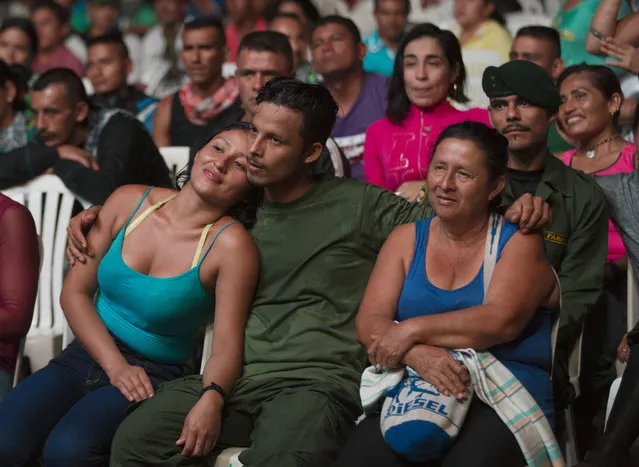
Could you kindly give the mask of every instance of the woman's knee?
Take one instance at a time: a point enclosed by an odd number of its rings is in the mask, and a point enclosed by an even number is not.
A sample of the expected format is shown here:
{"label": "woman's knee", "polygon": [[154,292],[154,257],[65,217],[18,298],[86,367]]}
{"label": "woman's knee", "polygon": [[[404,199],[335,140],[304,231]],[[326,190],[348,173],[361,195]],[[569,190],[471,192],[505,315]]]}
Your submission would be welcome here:
{"label": "woman's knee", "polygon": [[47,467],[75,466],[79,467],[92,465],[101,465],[108,457],[108,447],[92,445],[91,437],[81,429],[54,429],[46,440],[42,454]]}

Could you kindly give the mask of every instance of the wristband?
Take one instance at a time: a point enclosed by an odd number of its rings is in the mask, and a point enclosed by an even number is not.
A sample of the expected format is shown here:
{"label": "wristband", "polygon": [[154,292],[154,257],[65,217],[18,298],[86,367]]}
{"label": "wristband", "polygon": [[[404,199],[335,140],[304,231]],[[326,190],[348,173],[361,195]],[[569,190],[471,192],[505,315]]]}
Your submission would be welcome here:
{"label": "wristband", "polygon": [[210,382],[209,386],[204,387],[200,393],[200,397],[202,397],[206,392],[211,390],[217,392],[222,398],[224,403],[225,401],[226,403],[227,395],[224,389],[220,386],[213,382]]}

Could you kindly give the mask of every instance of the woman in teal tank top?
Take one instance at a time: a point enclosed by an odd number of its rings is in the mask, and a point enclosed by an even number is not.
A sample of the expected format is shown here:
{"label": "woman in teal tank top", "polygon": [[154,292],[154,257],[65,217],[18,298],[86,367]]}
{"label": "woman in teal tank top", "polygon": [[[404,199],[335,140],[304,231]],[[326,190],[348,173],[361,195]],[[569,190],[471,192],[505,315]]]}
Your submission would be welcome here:
{"label": "woman in teal tank top", "polygon": [[[541,236],[520,234],[516,225],[504,222],[500,234],[490,220],[504,186],[508,157],[508,141],[493,129],[477,122],[465,122],[447,127],[435,144],[427,180],[428,198],[436,213],[432,218],[399,227],[391,234],[380,251],[357,316],[357,335],[367,348],[371,364],[387,368],[411,366],[422,379],[433,385],[443,394],[465,399],[470,378],[467,369],[452,358],[448,349],[488,350],[514,375],[542,409],[546,417],[552,417],[553,404],[550,380],[551,352],[551,317],[548,308],[557,304],[554,273],[546,260]],[[515,436],[494,410],[474,395],[458,435],[443,453],[429,451],[428,438],[423,438],[418,424],[406,422],[401,442],[394,438],[394,447],[416,463],[411,463],[389,447],[381,433],[379,415],[367,417],[357,428],[341,454],[336,467],[397,467],[423,465],[443,467],[520,467],[526,463]],[[483,274],[487,234],[498,237],[489,244],[497,246],[495,267],[485,295]]]}
{"label": "woman in teal tank top", "polygon": [[119,188],[107,200],[87,238],[94,255],[83,262],[75,262],[65,280],[61,297],[63,311],[77,339],[44,368],[25,380],[0,403],[0,465],[25,466],[41,453],[47,466],[82,466],[107,465],[111,440],[129,405],[152,397],[159,384],[184,375],[198,329],[215,315],[213,349],[204,371],[204,381],[216,387],[202,396],[198,409],[211,421],[221,417],[224,393],[231,390],[241,371],[244,328],[257,279],[259,264],[257,249],[245,228],[229,214],[243,215],[256,208],[257,190],[249,186],[246,177],[246,157],[248,150],[247,124],[235,124],[217,135],[199,151],[180,191],[132,185]]}

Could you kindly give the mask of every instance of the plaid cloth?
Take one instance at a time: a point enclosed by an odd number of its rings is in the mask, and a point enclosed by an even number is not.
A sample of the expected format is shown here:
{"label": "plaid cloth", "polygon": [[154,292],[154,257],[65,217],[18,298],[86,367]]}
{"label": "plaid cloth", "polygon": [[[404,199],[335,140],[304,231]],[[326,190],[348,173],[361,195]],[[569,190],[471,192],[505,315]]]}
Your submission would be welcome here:
{"label": "plaid cloth", "polygon": [[536,402],[515,376],[489,352],[477,352],[471,349],[451,351],[451,354],[469,370],[475,395],[485,403],[494,409],[501,419],[509,428],[515,437],[526,460],[528,467],[564,467],[565,463],[551,427],[548,421]]}
{"label": "plaid cloth", "polygon": [[179,92],[179,100],[183,107],[188,120],[195,124],[202,125],[211,120],[216,116],[234,103],[239,95],[239,90],[235,78],[230,78],[225,81],[224,85],[217,90],[213,95],[202,98],[197,96],[193,93],[191,81],[182,87]]}

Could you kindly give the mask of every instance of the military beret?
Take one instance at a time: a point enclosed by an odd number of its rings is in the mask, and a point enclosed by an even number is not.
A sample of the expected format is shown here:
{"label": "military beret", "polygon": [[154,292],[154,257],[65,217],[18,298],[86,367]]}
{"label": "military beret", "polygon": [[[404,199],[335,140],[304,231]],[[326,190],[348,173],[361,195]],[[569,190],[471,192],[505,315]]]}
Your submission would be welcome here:
{"label": "military beret", "polygon": [[517,95],[534,105],[545,109],[556,110],[561,102],[560,95],[556,85],[546,71],[541,67],[533,62],[521,60],[515,60],[504,64],[499,67],[490,66],[483,72],[482,87],[486,95],[490,98],[504,97],[512,95]]}

